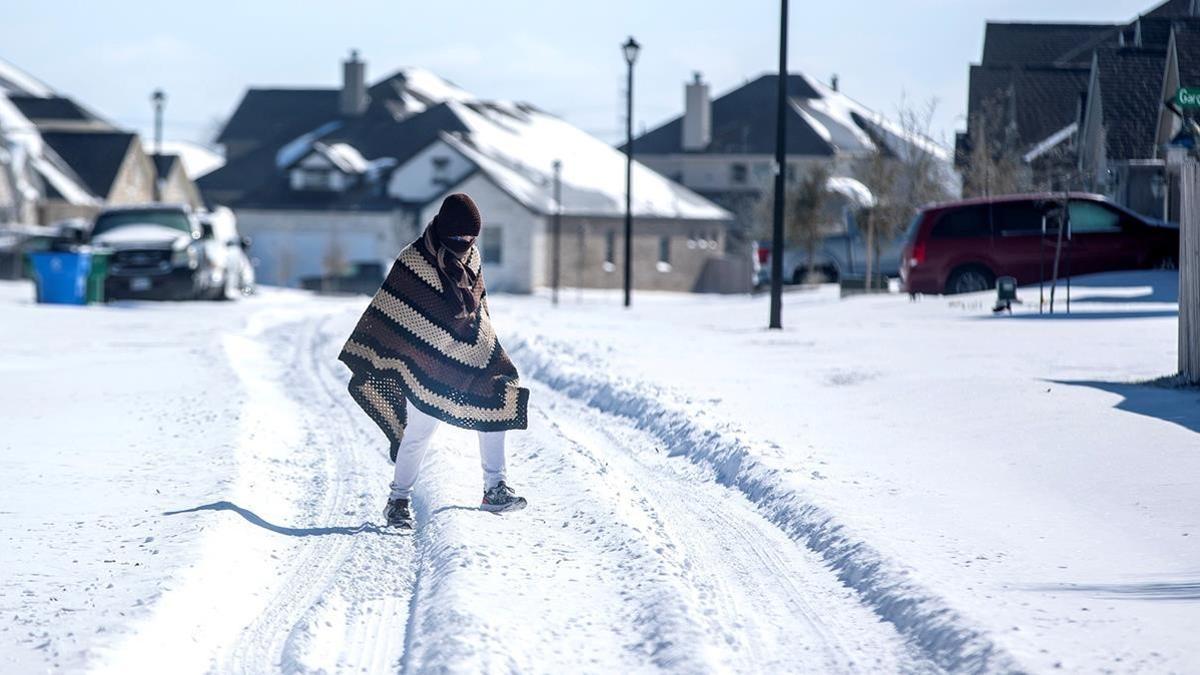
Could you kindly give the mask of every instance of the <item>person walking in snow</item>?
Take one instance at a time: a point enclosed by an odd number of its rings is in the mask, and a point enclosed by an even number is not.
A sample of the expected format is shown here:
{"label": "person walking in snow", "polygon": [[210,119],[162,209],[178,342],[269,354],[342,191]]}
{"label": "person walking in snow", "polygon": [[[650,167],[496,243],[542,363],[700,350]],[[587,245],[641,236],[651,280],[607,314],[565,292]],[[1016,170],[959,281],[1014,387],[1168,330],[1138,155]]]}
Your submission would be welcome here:
{"label": "person walking in snow", "polygon": [[475,243],[483,224],[479,210],[468,194],[450,194],[421,236],[401,251],[381,287],[359,321],[338,357],[351,369],[350,394],[390,440],[390,455],[395,465],[391,491],[384,514],[389,526],[412,528],[411,494],[429,443],[440,422],[478,431],[484,487],[481,509],[496,512],[519,510],[528,505],[506,483],[505,431],[527,428],[528,389],[520,387],[517,369],[499,343],[491,325],[479,251]]}

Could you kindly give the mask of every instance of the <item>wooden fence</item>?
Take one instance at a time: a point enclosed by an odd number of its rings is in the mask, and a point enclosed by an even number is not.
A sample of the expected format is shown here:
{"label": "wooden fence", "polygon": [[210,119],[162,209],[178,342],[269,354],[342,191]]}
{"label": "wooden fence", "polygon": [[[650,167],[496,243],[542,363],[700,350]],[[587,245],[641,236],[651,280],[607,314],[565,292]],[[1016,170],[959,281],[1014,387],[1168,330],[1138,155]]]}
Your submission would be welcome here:
{"label": "wooden fence", "polygon": [[1200,162],[1189,160],[1182,166],[1181,187],[1180,249],[1178,262],[1179,272],[1179,340],[1178,357],[1180,377],[1186,383],[1200,384]]}

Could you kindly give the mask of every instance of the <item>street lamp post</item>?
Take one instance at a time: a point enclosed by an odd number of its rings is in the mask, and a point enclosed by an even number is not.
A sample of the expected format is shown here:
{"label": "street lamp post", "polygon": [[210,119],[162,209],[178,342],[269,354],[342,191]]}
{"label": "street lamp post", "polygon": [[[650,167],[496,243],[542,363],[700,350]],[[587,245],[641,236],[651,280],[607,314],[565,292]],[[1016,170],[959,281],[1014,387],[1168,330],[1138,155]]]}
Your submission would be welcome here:
{"label": "street lamp post", "polygon": [[562,164],[561,160],[554,160],[553,164],[554,182],[554,195],[555,209],[553,219],[552,293],[552,303],[557,306],[560,281],[561,237],[561,217],[562,213],[561,190],[561,172]]}
{"label": "street lamp post", "polygon": [[626,143],[626,179],[624,247],[624,307],[631,307],[632,267],[632,217],[631,204],[633,144],[633,67],[641,47],[631,36],[622,48],[627,67]]}
{"label": "street lamp post", "polygon": [[781,0],[780,37],[777,101],[776,150],[776,171],[774,189],[773,233],[771,255],[771,295],[769,329],[782,329],[782,288],[784,237],[784,219],[786,180],[786,119],[787,71],[787,30],[788,0]]}
{"label": "street lamp post", "polygon": [[[155,140],[154,153],[156,156],[162,154],[162,131],[163,111],[165,106],[166,98],[165,92],[161,89],[156,89],[152,94],[151,99],[155,113]],[[160,181],[156,175],[153,181],[153,194],[156,201],[162,200]]]}
{"label": "street lamp post", "polygon": [[151,96],[151,100],[154,106],[155,116],[155,154],[162,154],[162,131],[163,111],[165,106],[166,98],[165,92],[161,89],[156,89]]}

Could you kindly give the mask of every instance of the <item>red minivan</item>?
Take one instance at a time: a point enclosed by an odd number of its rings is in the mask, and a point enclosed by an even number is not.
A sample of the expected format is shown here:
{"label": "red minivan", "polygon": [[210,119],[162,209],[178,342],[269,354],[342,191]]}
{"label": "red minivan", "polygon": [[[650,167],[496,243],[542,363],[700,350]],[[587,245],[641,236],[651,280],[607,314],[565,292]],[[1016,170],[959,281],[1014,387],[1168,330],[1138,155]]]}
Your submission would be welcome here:
{"label": "red minivan", "polygon": [[[1021,286],[1051,279],[1065,195],[1051,193],[986,197],[935,205],[920,211],[908,229],[901,261],[901,277],[907,293],[954,294],[991,289],[999,276],[1013,276]],[[1070,193],[1067,199],[1067,227],[1063,233],[1059,263],[1059,277],[1117,270],[1175,266],[1178,258],[1179,230],[1175,225],[1152,220],[1118,206],[1098,194]]]}

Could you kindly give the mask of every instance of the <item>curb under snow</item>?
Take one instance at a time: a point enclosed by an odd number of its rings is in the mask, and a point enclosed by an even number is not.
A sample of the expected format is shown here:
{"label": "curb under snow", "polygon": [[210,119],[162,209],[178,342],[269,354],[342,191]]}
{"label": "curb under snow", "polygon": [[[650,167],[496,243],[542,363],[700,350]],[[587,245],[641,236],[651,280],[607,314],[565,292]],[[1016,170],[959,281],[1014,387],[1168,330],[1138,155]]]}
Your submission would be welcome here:
{"label": "curb under snow", "polygon": [[782,481],[786,474],[764,466],[734,430],[688,411],[686,402],[674,401],[668,393],[645,383],[593,375],[605,371],[594,360],[562,343],[537,338],[515,340],[509,353],[520,363],[522,373],[603,412],[628,418],[640,429],[657,437],[670,453],[712,468],[721,484],[740,490],[775,525],[822,557],[843,583],[856,591],[868,607],[918,647],[938,666],[954,672],[1008,672],[1020,670],[1012,659],[982,631],[935,594],[907,579],[907,571],[844,527],[832,513]]}

